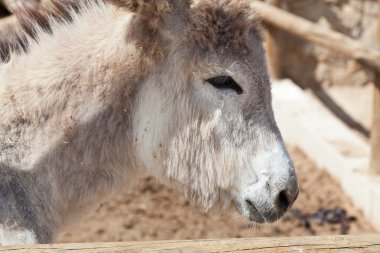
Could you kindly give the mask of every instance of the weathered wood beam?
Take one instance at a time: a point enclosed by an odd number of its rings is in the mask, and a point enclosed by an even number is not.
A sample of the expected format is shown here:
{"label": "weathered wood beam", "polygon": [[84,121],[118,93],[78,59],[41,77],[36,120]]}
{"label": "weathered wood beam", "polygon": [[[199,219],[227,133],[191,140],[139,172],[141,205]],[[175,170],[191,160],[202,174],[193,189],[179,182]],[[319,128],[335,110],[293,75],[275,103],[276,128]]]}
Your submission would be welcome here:
{"label": "weathered wood beam", "polygon": [[376,73],[375,76],[375,83],[373,91],[372,117],[371,140],[371,148],[370,169],[370,173],[380,175],[380,73]]}
{"label": "weathered wood beam", "polygon": [[306,252],[325,253],[338,252],[342,253],[349,252],[380,252],[380,235],[373,234],[371,235],[324,236],[302,237],[274,238],[225,239],[205,240],[179,241],[151,241],[108,243],[73,244],[41,245],[13,247],[0,247],[0,252],[7,252],[18,253],[22,252],[31,253],[53,253],[57,252],[62,253],[67,252],[76,253],[74,252],[88,253],[113,252],[117,253],[126,252],[243,252],[247,253],[252,252],[277,252],[281,253],[290,252]]}
{"label": "weathered wood beam", "polygon": [[[373,105],[372,119],[371,140],[371,154],[370,169],[370,173],[380,175],[380,72],[375,73],[375,84],[373,92]],[[380,49],[380,11],[379,9],[378,18],[377,43]],[[378,2],[380,7],[380,0]]]}
{"label": "weathered wood beam", "polygon": [[302,18],[265,3],[253,0],[251,5],[257,12],[265,23],[272,25],[303,39],[328,48],[334,52],[346,57],[356,60],[361,63],[372,68],[380,73],[380,52],[367,47],[360,42],[352,39],[342,34],[327,28],[322,27]]}
{"label": "weathered wood beam", "polygon": [[[279,29],[272,25],[267,25],[268,34],[266,43],[267,47],[267,53],[269,62],[269,66],[272,79],[277,80],[282,78],[282,66],[280,56],[280,48],[278,34],[280,32]],[[280,7],[283,1],[284,0],[266,0],[266,2],[274,6],[279,7]]]}

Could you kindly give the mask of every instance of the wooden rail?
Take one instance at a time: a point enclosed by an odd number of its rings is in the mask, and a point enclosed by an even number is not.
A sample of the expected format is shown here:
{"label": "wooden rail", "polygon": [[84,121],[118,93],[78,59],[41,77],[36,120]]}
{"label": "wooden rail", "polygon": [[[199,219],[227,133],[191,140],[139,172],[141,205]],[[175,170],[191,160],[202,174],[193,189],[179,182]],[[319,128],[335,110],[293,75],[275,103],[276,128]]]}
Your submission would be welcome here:
{"label": "wooden rail", "polygon": [[[272,5],[257,1],[252,1],[252,6],[258,13],[262,19],[269,27],[269,32],[273,31],[273,27],[285,31],[302,39],[327,48],[340,55],[357,61],[375,72],[374,104],[373,105],[373,122],[371,132],[371,148],[370,173],[380,175],[380,86],[380,51],[369,48],[360,42],[342,34],[327,28],[322,27],[314,23],[285,11]],[[279,61],[277,53],[279,49],[275,49],[276,43],[272,41],[274,36],[270,36],[269,41],[270,53],[273,58],[274,64],[271,69],[275,71],[274,76],[277,77],[281,71],[279,67]],[[268,1],[279,5],[280,0],[266,0]],[[379,14],[379,28],[380,26],[380,12]],[[378,42],[380,43],[380,37]]]}
{"label": "wooden rail", "polygon": [[354,252],[358,253],[365,252],[380,252],[380,234],[373,234],[369,235],[326,236],[305,237],[273,238],[226,239],[212,240],[173,241],[122,242],[116,243],[69,244],[42,245],[15,247],[0,247],[0,252],[24,253],[62,253],[67,252],[94,253],[113,252],[117,253],[126,252],[223,252],[243,252],[247,253],[252,252],[266,252],[270,253],[275,252],[283,253],[288,252],[307,252],[324,253],[337,252],[341,253],[350,252]]}
{"label": "wooden rail", "polygon": [[257,1],[253,1],[252,6],[258,13],[264,22],[274,26],[303,39],[325,47],[343,56],[356,60],[377,71],[380,72],[380,51],[370,49],[362,43],[342,34],[327,28],[322,27],[305,19],[289,13],[269,4]]}

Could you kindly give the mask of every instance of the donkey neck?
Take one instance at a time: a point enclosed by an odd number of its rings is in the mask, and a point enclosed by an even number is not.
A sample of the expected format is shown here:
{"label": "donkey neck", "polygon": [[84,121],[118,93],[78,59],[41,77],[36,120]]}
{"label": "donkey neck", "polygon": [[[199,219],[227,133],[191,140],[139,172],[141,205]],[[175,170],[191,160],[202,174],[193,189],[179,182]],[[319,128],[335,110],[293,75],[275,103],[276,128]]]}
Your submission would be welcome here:
{"label": "donkey neck", "polygon": [[133,168],[124,168],[128,164],[133,164],[130,145],[130,130],[131,113],[136,86],[139,81],[136,63],[138,59],[134,45],[126,41],[126,33],[133,16],[100,2],[89,5],[73,18],[74,22],[69,24],[54,23],[52,27],[53,31],[52,35],[42,33],[38,34],[38,43],[31,42],[29,52],[21,55],[13,55],[11,61],[0,66],[0,162],[18,170],[33,174],[37,177],[49,177],[49,182],[56,199],[65,198],[65,206],[56,207],[67,212],[71,209],[79,209],[95,201],[106,192],[110,192],[121,185],[130,174]]}
{"label": "donkey neck", "polygon": [[[3,132],[6,127],[13,129],[20,127],[24,130],[31,127],[44,130],[46,134],[55,135],[48,138],[56,137],[62,134],[62,130],[91,121],[103,110],[122,101],[114,100],[122,91],[125,96],[129,96],[128,77],[128,69],[133,58],[132,45],[126,44],[125,33],[131,15],[122,15],[116,10],[110,6],[99,3],[87,7],[73,17],[75,22],[62,24],[56,23],[52,26],[53,32],[52,36],[41,32],[37,37],[37,42],[30,42],[29,52],[11,56],[11,61],[0,66],[1,75],[0,84],[0,123],[3,127]],[[50,133],[52,129],[55,133]],[[29,139],[33,139],[30,135]]]}

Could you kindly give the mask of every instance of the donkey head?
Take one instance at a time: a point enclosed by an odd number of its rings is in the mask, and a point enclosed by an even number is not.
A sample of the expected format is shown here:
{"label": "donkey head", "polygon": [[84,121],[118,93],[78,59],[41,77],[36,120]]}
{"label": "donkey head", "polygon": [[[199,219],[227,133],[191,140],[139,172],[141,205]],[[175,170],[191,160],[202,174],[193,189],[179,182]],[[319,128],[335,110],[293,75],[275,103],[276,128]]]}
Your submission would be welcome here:
{"label": "donkey head", "polygon": [[295,171],[276,124],[271,105],[271,90],[259,26],[250,7],[238,0],[205,0],[192,3],[177,1],[160,1],[143,1],[134,5],[129,2],[128,9],[136,12],[135,29],[140,26],[141,38],[139,48],[155,62],[139,89],[133,117],[134,146],[140,166],[162,180],[183,190],[189,196],[195,198],[207,209],[219,204],[228,205],[232,200],[241,214],[251,220],[259,222],[276,221],[292,204],[299,193]]}

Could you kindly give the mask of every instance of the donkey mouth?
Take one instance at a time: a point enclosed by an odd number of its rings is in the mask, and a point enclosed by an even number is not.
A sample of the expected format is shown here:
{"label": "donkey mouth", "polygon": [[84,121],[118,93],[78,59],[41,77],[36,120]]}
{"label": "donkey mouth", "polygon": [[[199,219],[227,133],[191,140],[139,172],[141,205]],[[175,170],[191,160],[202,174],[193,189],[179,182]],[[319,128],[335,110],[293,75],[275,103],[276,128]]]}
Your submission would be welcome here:
{"label": "donkey mouth", "polygon": [[235,203],[236,208],[238,212],[239,213],[244,217],[251,221],[253,221],[259,223],[263,223],[267,222],[267,219],[262,215],[251,201],[247,200],[243,202],[237,201]]}
{"label": "donkey mouth", "polygon": [[244,200],[246,201],[239,202],[235,202],[237,210],[241,215],[251,221],[253,221],[259,223],[272,223],[276,221],[281,217],[282,217],[285,212],[278,212],[271,210],[273,211],[267,212],[260,212],[258,208],[249,200]]}
{"label": "donkey mouth", "polygon": [[248,210],[248,218],[250,221],[254,221],[260,223],[265,223],[266,221],[266,220],[262,214],[260,213],[252,202],[248,200],[245,200],[245,205]]}

